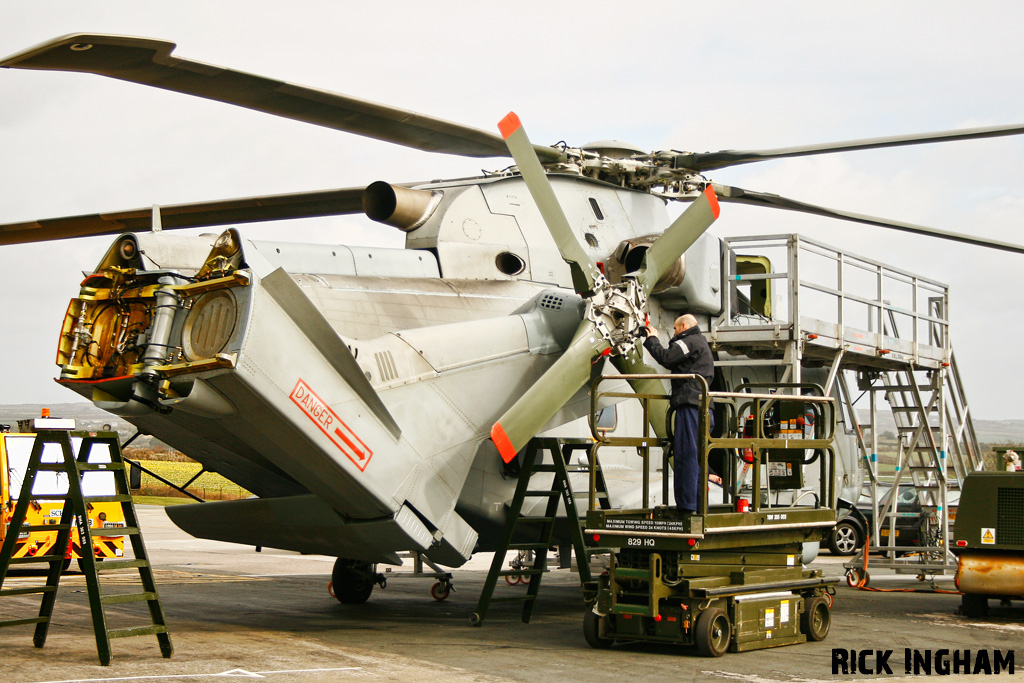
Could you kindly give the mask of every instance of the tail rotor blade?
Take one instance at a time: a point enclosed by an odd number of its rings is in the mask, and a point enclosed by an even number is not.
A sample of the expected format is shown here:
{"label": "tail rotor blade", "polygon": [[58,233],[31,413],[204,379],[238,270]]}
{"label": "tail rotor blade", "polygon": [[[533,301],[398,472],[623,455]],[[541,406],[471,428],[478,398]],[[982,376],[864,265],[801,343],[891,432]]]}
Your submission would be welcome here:
{"label": "tail rotor blade", "polygon": [[497,447],[504,462],[509,463],[517,454],[543,427],[573,395],[590,380],[592,361],[608,348],[608,344],[595,330],[592,322],[584,320],[580,325],[573,340],[563,354],[516,402],[491,428],[491,438]]}
{"label": "tail rotor blade", "polygon": [[577,240],[559,203],[543,168],[519,118],[514,112],[510,112],[499,124],[499,129],[512,156],[563,258],[570,265],[575,291],[582,295],[590,295],[595,289],[595,283],[602,276],[596,265]]}
{"label": "tail rotor blade", "polygon": [[643,264],[637,276],[646,293],[650,293],[655,285],[665,272],[713,223],[718,218],[720,210],[717,197],[712,186],[708,185],[704,193],[689,206],[650,247],[645,254]]}

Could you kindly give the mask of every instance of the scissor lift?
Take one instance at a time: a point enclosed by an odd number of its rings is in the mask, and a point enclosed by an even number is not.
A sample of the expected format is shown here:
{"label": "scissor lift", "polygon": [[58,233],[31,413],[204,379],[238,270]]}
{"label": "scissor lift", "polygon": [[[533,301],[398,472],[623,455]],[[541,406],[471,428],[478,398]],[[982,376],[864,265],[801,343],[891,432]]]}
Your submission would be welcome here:
{"label": "scissor lift", "polygon": [[[814,385],[780,385],[774,389],[791,393],[769,393],[766,387],[747,386],[736,392],[711,392],[697,375],[630,376],[629,379],[694,378],[703,384],[701,416],[712,406],[725,406],[726,426],[721,437],[712,437],[702,416],[699,425],[702,447],[700,480],[707,480],[709,453],[725,453],[721,501],[711,501],[704,486],[697,514],[685,515],[668,505],[632,510],[599,509],[592,497],[583,539],[589,544],[612,548],[610,569],[591,586],[597,597],[584,617],[584,634],[591,647],[606,648],[618,641],[647,641],[695,646],[702,654],[710,656],[824,639],[829,631],[834,580],[825,578],[821,571],[802,568],[803,544],[817,542],[834,523],[834,401]],[[593,434],[601,446],[635,447],[645,459],[664,444],[647,433],[638,438]],[[819,485],[812,495],[797,496],[785,504],[773,503],[775,489],[803,490],[803,470],[812,463],[818,463]],[[664,399],[665,395],[600,392],[602,381],[626,378],[611,376],[597,380],[592,391],[593,406],[602,400],[637,396],[644,403]],[[668,478],[662,477],[662,500],[668,500]],[[645,466],[645,490],[649,489],[649,468]]]}

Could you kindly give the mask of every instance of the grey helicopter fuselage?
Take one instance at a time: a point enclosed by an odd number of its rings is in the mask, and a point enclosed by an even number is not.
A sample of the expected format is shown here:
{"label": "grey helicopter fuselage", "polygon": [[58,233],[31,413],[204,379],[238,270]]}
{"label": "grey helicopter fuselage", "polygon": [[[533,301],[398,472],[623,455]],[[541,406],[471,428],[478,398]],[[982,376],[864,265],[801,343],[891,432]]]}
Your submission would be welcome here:
{"label": "grey helicopter fuselage", "polygon": [[[396,204],[385,220],[408,232],[405,250],[245,241],[232,229],[220,236],[182,237],[156,233],[121,236],[96,270],[100,274],[136,269],[115,282],[96,275],[86,280],[82,300],[98,299],[68,317],[65,339],[80,338],[63,363],[61,382],[251,491],[257,499],[176,508],[171,517],[187,531],[201,537],[398,564],[397,551],[414,550],[450,567],[463,564],[475,550],[492,546],[514,486],[488,436],[491,425],[552,363],[570,342],[583,301],[573,292],[569,272],[520,177],[506,176],[420,186],[410,202],[399,188],[375,186]],[[664,199],[577,177],[553,175],[552,183],[581,244],[609,274],[626,271],[631,251],[669,224]],[[653,324],[665,330],[683,307],[706,318],[721,312],[721,241],[706,234],[688,251],[684,278],[682,264],[648,304]],[[84,369],[102,326],[119,329],[121,350],[150,348],[127,361],[104,354],[107,366],[126,363],[120,371]],[[609,467],[614,504],[639,504],[638,459],[622,456]],[[560,434],[582,435],[590,402],[581,390],[548,424]],[[145,290],[152,299],[116,324],[102,302]],[[639,430],[640,411],[621,405],[619,422]],[[75,331],[94,315],[89,332]],[[155,339],[161,315],[164,339]],[[111,290],[97,298],[95,284]]]}

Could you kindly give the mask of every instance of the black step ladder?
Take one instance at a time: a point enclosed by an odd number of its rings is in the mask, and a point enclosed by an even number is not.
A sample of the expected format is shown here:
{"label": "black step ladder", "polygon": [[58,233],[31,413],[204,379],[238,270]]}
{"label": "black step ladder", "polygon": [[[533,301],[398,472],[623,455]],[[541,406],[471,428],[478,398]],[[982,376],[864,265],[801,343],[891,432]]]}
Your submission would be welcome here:
{"label": "black step ladder", "polygon": [[[554,531],[559,500],[564,503],[570,541],[576,558],[582,586],[586,586],[592,579],[590,572],[590,555],[604,550],[585,547],[583,536],[583,527],[569,478],[570,472],[590,472],[594,467],[599,500],[603,508],[609,507],[608,496],[603,474],[592,447],[594,440],[581,438],[570,439],[547,437],[532,439],[525,448],[515,493],[507,512],[507,521],[500,541],[497,547],[475,612],[471,617],[471,624],[481,626],[492,602],[523,602],[522,621],[528,624],[539,592],[542,576],[547,570],[547,557]],[[498,580],[507,576],[529,576],[526,594],[506,597],[492,597]],[[508,550],[531,551],[534,558],[532,566],[525,569],[503,569],[504,558]],[[526,498],[547,500],[543,515],[522,515]],[[532,475],[539,472],[550,472],[554,475],[549,489],[530,489]],[[570,465],[572,451],[588,450],[588,464]],[[521,526],[533,530],[519,536],[534,536],[537,541],[512,542]],[[544,463],[543,453],[546,449],[551,455],[552,464]]]}
{"label": "black step ladder", "polygon": [[[37,425],[37,433],[25,473],[22,489],[0,553],[0,597],[34,594],[42,594],[38,617],[0,620],[0,627],[35,624],[33,643],[38,649],[44,646],[55,603],[73,527],[77,530],[82,554],[80,565],[85,576],[100,664],[107,666],[111,660],[110,638],[156,634],[163,658],[171,657],[173,649],[129,490],[125,468],[116,432],[91,433],[41,427]],[[89,503],[116,502],[122,505],[126,527],[117,531],[129,538],[135,559],[109,560],[99,563],[95,557],[92,533],[105,533],[102,528],[90,529],[87,511]],[[151,624],[128,628],[108,628],[103,605],[146,602],[151,616]],[[3,584],[11,565],[46,562],[49,566],[45,585],[31,587],[3,589]],[[137,568],[142,586],[140,593],[103,595],[100,583],[100,572]],[[17,558],[13,557],[19,533],[57,531],[57,540],[49,554]],[[25,525],[28,508],[35,500],[65,500],[60,520],[56,525]],[[115,483],[115,495],[87,496],[83,494],[82,474],[96,471],[111,472]],[[56,472],[67,474],[68,489],[66,494],[33,494],[37,472]],[[59,444],[63,462],[42,462],[45,445]],[[90,457],[96,445],[107,445],[111,462],[91,462]],[[71,437],[82,438],[76,459]]]}

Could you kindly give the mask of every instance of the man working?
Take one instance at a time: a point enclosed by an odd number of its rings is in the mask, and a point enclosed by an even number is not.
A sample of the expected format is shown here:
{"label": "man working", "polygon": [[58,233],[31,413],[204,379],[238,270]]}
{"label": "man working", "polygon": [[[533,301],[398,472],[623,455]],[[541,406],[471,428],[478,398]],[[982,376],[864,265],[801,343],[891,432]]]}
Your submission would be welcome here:
{"label": "man working", "polygon": [[[699,380],[694,379],[671,379],[671,404],[676,409],[673,449],[674,463],[673,467],[674,487],[676,505],[683,513],[692,513],[697,510],[699,497],[699,440],[698,429],[700,390]],[[674,334],[667,348],[661,346],[656,328],[648,326],[648,337],[643,344],[653,358],[673,374],[700,374],[710,384],[714,374],[714,362],[712,353],[698,326],[696,318],[692,315],[687,314],[675,319]],[[713,415],[709,413],[709,430],[714,426]]]}

